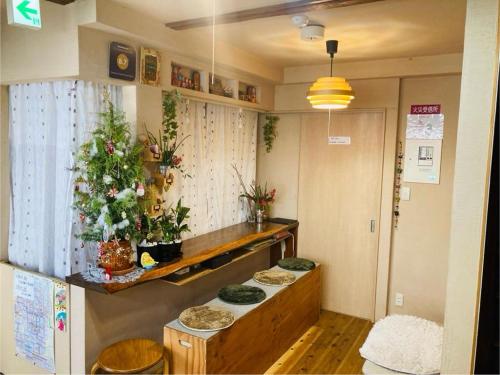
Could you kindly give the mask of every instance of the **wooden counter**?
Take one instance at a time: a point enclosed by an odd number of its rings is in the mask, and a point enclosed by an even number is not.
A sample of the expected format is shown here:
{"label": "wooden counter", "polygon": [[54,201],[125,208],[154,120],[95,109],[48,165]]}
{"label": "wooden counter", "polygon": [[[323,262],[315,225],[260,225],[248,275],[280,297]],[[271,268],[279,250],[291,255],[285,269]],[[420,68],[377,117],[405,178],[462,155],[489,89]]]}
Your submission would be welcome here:
{"label": "wooden counter", "polygon": [[[245,250],[244,247],[256,242],[272,239],[277,233],[291,231],[295,233],[290,247],[296,248],[296,235],[298,222],[291,221],[285,224],[270,222],[266,222],[260,225],[249,223],[237,224],[184,241],[182,247],[183,257],[178,261],[171,263],[160,264],[152,269],[147,271],[137,280],[127,283],[94,283],[85,281],[80,273],[65,277],[68,283],[104,293],[114,293],[148,281],[165,278],[184,268],[195,265],[229,251],[238,251],[233,259],[233,262],[249,255],[254,251],[261,250]],[[277,249],[271,252],[270,266],[276,257]],[[198,272],[196,277],[189,279],[190,281],[200,277],[207,273]],[[273,249],[273,243],[269,243],[267,247]],[[296,255],[296,250],[292,254],[286,254],[291,256]],[[180,286],[186,282],[177,282]]]}
{"label": "wooden counter", "polygon": [[164,329],[164,344],[170,354],[170,366],[172,374],[262,374],[319,319],[320,310],[321,268],[318,264],[314,270],[304,272],[290,271],[297,276],[296,282],[289,286],[267,286],[259,284],[252,280],[246,281],[244,285],[257,286],[265,291],[267,297],[263,302],[252,305],[240,305],[228,304],[217,298],[207,303],[207,305],[223,307],[233,312],[236,320],[231,327],[219,331],[209,332],[201,332],[187,329],[180,324],[177,319],[167,324]]}

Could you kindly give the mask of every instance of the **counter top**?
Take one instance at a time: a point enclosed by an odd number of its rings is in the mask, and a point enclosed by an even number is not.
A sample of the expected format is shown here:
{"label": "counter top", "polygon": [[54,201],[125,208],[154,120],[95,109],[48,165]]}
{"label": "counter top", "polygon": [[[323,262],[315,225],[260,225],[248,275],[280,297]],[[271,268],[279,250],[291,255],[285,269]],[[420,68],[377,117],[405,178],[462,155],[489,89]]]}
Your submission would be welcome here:
{"label": "counter top", "polygon": [[[221,307],[231,311],[234,315],[235,321],[247,314],[279,293],[291,285],[276,286],[264,285],[256,282],[253,278],[241,284],[261,288],[266,294],[266,298],[261,302],[254,304],[240,305],[228,303],[216,297],[204,305]],[[200,331],[192,330],[180,324],[178,319],[175,319],[164,326],[177,330],[180,332],[187,333],[205,340],[209,339],[223,330],[205,331]],[[296,276],[296,281],[311,271],[294,271],[286,270]],[[284,270],[278,266],[270,268],[273,270]],[[319,268],[319,263],[315,265]]]}
{"label": "counter top", "polygon": [[261,241],[271,238],[276,234],[298,226],[298,222],[291,221],[287,224],[268,222],[259,225],[252,223],[243,223],[234,225],[212,232],[189,239],[184,241],[182,247],[183,256],[179,261],[171,263],[159,264],[158,266],[144,272],[137,280],[126,283],[94,283],[86,281],[80,272],[66,277],[66,281],[71,284],[90,289],[104,293],[114,293],[134,286],[149,281],[163,278],[176,272],[183,268],[197,264],[226,252],[236,250],[255,242]]}

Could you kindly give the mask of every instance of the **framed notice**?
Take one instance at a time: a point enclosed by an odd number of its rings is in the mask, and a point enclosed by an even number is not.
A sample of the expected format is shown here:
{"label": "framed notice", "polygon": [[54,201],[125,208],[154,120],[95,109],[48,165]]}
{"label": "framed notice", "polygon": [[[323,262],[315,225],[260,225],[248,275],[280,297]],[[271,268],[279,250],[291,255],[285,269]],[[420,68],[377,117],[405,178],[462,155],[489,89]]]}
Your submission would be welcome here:
{"label": "framed notice", "polygon": [[439,184],[440,176],[441,156],[442,140],[422,139],[407,139],[406,143],[404,163],[404,176],[403,180],[407,182]]}
{"label": "framed notice", "polygon": [[160,52],[156,50],[148,48],[141,47],[141,64],[140,71],[141,69],[140,81],[142,84],[146,84],[155,86],[159,86],[160,74]]}
{"label": "framed notice", "polygon": [[110,47],[109,72],[109,77],[114,78],[130,81],[135,80],[136,74],[136,52],[133,47],[123,44],[116,42],[111,42]]}

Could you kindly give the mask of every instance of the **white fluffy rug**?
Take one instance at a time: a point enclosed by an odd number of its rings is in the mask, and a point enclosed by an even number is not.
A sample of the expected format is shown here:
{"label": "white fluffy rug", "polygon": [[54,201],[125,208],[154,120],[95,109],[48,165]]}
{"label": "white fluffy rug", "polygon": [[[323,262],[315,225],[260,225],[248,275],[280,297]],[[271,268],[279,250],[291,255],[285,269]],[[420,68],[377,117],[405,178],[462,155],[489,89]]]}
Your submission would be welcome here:
{"label": "white fluffy rug", "polygon": [[375,323],[360,351],[362,357],[378,365],[395,371],[413,374],[435,374],[440,372],[443,328],[436,323],[417,317],[405,315],[391,315]]}

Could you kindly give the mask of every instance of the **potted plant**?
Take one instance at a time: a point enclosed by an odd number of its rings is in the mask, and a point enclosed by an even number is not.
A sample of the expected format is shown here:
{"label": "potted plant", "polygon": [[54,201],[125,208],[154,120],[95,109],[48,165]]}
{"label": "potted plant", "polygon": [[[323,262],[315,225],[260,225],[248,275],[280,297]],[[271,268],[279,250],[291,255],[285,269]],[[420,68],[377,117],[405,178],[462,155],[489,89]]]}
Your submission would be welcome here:
{"label": "potted plant", "polygon": [[178,141],[178,128],[176,108],[177,104],[181,99],[181,94],[176,90],[164,93],[162,105],[163,109],[163,115],[162,126],[157,137],[145,127],[148,139],[149,149],[154,153],[159,153],[161,156],[159,169],[161,174],[167,176],[169,169],[178,169],[184,176],[188,176],[182,166],[182,157],[175,154],[179,148],[189,136],[189,135]]}
{"label": "potted plant", "polygon": [[159,226],[161,227],[162,237],[162,241],[158,243],[159,251],[159,260],[162,262],[169,262],[181,256],[182,238],[182,233],[190,231],[188,224],[184,222],[189,218],[188,213],[189,215],[190,208],[182,206],[181,198],[179,199],[175,208],[171,208],[168,210],[164,211],[163,215],[159,218]]}
{"label": "potted plant", "polygon": [[137,246],[137,265],[141,266],[141,257],[143,253],[148,252],[151,257],[157,262],[159,258],[159,253],[158,244],[156,240],[159,235],[159,229],[158,222],[145,213],[141,217],[137,224],[138,224],[140,231],[140,237]]}
{"label": "potted plant", "polygon": [[140,155],[142,147],[131,143],[130,129],[123,112],[115,110],[109,98],[109,94],[105,93],[105,102],[107,110],[100,114],[100,121],[93,132],[89,141],[81,146],[74,169],[76,175],[75,186],[75,199],[74,206],[78,210],[83,230],[78,236],[85,241],[99,241],[99,254],[98,265],[106,269],[108,273],[126,273],[133,269],[133,252],[130,241],[137,238],[140,232],[136,224],[140,213],[138,198],[144,194],[144,181],[142,163]]}

